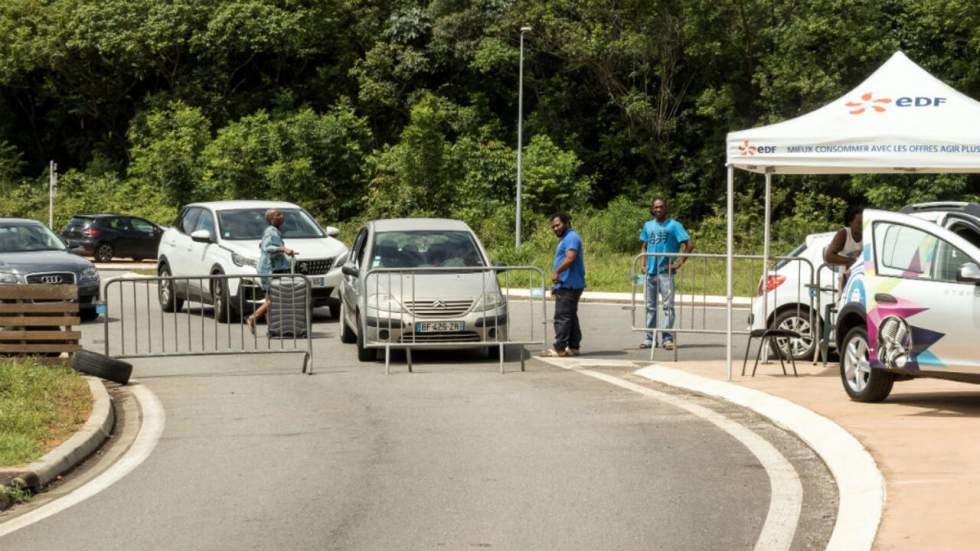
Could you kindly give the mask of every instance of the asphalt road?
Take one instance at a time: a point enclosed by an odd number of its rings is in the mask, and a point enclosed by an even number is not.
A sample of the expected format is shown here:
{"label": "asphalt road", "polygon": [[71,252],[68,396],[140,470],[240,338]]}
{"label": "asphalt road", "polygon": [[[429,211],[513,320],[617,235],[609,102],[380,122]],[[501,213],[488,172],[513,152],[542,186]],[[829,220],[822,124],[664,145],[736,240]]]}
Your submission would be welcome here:
{"label": "asphalt road", "polygon": [[[132,473],[82,503],[0,539],[0,549],[35,550],[192,549],[753,549],[771,503],[769,479],[756,457],[730,435],[701,418],[659,400],[533,360],[521,374],[514,351],[508,354],[506,376],[478,352],[417,352],[415,374],[396,361],[393,375],[385,376],[383,363],[358,363],[353,346],[339,343],[337,323],[321,316],[314,327],[315,376],[301,375],[299,355],[248,355],[134,360],[136,377],[160,399],[166,412],[166,427],[151,456]],[[836,501],[832,481],[819,459],[796,439],[754,415],[724,403],[662,389],[726,415],[764,437],[794,465],[803,485],[803,510],[792,548],[820,548],[829,538]],[[650,352],[636,348],[641,335],[629,333],[628,315],[617,306],[583,305],[584,351],[597,358],[645,359]],[[683,339],[680,354],[715,355],[725,349]],[[101,324],[84,325],[85,344],[99,350],[104,337]],[[188,327],[205,320],[202,343],[212,341],[208,310],[185,316]],[[605,373],[651,387],[624,367],[604,367]],[[71,483],[81,486],[105,467],[95,460]],[[1,515],[0,522],[46,503],[46,497]],[[115,445],[121,449],[132,435],[118,434]]]}

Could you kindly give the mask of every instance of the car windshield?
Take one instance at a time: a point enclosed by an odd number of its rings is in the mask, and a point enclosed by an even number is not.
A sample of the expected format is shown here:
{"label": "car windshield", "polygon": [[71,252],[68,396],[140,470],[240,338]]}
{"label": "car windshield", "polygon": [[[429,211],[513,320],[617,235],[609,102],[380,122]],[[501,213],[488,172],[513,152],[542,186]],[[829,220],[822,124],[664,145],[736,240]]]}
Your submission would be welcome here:
{"label": "car windshield", "polygon": [[54,250],[62,251],[66,248],[61,240],[45,226],[38,224],[7,224],[0,226],[0,253],[24,252]]}
{"label": "car windshield", "polygon": [[457,267],[480,267],[485,265],[482,257],[471,234],[464,231],[389,231],[376,233],[372,253],[371,268]]}
{"label": "car windshield", "polygon": [[[269,224],[265,219],[265,214],[268,209],[260,208],[225,210],[218,211],[218,218],[221,237],[225,240],[256,240],[261,239],[263,233]],[[280,228],[283,238],[323,238],[324,234],[308,214],[300,209],[279,209],[285,218]]]}

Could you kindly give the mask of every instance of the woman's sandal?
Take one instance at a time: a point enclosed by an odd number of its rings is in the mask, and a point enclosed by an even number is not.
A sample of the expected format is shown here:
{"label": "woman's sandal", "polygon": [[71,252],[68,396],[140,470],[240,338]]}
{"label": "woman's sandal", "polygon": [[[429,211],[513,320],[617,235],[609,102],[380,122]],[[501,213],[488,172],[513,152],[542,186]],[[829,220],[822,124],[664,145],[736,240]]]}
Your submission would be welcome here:
{"label": "woman's sandal", "polygon": [[539,356],[542,357],[566,357],[570,355],[567,352],[563,351],[558,351],[554,349],[549,349],[542,352]]}

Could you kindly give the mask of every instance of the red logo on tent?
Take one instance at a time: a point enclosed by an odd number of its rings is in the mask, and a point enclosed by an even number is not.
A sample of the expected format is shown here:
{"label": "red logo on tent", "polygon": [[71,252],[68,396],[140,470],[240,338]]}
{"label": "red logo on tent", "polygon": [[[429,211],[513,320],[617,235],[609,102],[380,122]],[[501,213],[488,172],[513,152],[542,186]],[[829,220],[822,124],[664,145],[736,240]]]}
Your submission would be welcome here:
{"label": "red logo on tent", "polygon": [[739,150],[739,154],[743,156],[752,156],[756,154],[757,150],[756,146],[750,144],[746,138],[742,144],[738,146]]}
{"label": "red logo on tent", "polygon": [[853,115],[858,115],[865,112],[868,107],[877,112],[883,112],[887,110],[882,106],[878,104],[888,104],[892,102],[892,100],[888,98],[884,98],[872,99],[872,93],[865,93],[860,97],[861,101],[857,102],[853,101],[849,101],[845,105],[850,108],[849,113]]}

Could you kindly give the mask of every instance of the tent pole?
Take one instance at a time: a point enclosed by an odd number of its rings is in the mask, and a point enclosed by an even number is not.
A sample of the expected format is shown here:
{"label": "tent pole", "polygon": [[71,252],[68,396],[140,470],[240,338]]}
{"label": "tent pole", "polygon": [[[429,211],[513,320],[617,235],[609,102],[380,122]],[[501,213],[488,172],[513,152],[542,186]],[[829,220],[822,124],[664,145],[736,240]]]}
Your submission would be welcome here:
{"label": "tent pole", "polygon": [[[765,192],[764,235],[763,258],[763,301],[764,327],[768,329],[768,302],[769,270],[770,244],[771,234],[770,230],[771,222],[771,191],[772,167],[767,167],[765,173]],[[764,360],[768,361],[769,356],[767,348]],[[767,344],[763,341],[762,345]]]}
{"label": "tent pole", "polygon": [[732,381],[733,323],[733,210],[734,167],[728,163],[727,168],[727,222],[726,265],[726,300],[727,306],[726,357],[727,380]]}

